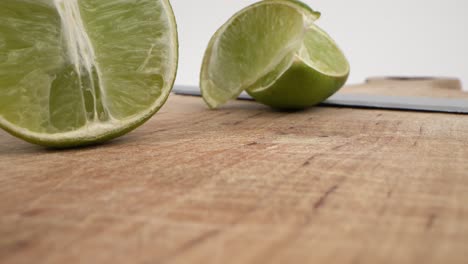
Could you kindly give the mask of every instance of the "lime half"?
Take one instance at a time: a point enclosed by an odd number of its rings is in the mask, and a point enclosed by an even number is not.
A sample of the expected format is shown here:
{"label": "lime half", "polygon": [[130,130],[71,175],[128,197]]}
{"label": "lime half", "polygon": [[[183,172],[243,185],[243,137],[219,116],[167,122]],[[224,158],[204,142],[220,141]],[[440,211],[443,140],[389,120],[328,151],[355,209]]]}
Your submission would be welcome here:
{"label": "lime half", "polygon": [[165,102],[172,88],[177,71],[178,49],[176,22],[168,0],[131,0],[121,1],[99,0],[0,0],[0,126],[12,134],[36,144],[57,147],[67,147],[91,144],[115,138],[137,127],[151,117]]}
{"label": "lime half", "polygon": [[203,60],[200,78],[200,85],[204,99],[210,107],[215,108],[238,96],[241,92],[246,91],[258,101],[276,108],[295,109],[311,106],[321,102],[330,96],[343,86],[348,77],[350,69],[349,64],[343,53],[329,35],[317,26],[314,22],[321,15],[303,3],[296,0],[265,0],[252,5],[237,13],[216,32],[210,41]]}

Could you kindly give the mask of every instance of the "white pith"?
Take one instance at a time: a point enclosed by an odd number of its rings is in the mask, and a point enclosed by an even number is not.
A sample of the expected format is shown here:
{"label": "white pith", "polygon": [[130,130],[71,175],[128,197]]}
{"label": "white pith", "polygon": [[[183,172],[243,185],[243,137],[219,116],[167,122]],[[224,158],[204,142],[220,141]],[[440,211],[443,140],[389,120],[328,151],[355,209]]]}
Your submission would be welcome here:
{"label": "white pith", "polygon": [[[62,32],[67,48],[68,58],[75,69],[75,72],[80,76],[88,76],[92,78],[93,67],[95,68],[98,74],[99,83],[100,83],[99,87],[95,87],[93,80],[90,81],[91,87],[89,91],[92,94],[94,103],[94,115],[93,120],[86,120],[89,122],[99,122],[98,117],[96,89],[100,89],[100,93],[103,99],[101,102],[104,110],[110,118],[112,118],[105,103],[105,92],[100,78],[101,74],[96,61],[95,51],[84,26],[79,7],[78,0],[54,0],[55,6],[61,18],[62,24]],[[84,105],[84,97],[82,97],[82,102]]]}
{"label": "white pith", "polygon": [[78,1],[76,0],[55,0],[55,6],[61,18],[62,24],[62,32],[63,32],[67,47],[67,51],[69,56],[70,61],[75,67],[76,72],[81,75],[81,70],[82,66],[89,74],[92,68],[95,64],[95,54],[94,49],[84,27],[79,8]]}

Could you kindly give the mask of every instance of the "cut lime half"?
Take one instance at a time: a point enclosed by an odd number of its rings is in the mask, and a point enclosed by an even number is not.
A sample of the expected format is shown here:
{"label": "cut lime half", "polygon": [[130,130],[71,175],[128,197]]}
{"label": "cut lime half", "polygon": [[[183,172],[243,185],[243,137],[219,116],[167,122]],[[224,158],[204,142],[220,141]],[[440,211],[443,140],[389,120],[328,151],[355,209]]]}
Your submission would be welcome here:
{"label": "cut lime half", "polygon": [[311,106],[321,102],[330,96],[343,86],[347,79],[350,67],[343,53],[329,35],[317,26],[314,22],[321,15],[303,3],[296,0],[265,0],[252,5],[237,13],[216,32],[210,41],[204,57],[200,77],[200,85],[203,96],[207,104],[213,108],[217,107],[238,96],[241,92],[246,91],[258,101],[276,108],[296,109]]}
{"label": "cut lime half", "polygon": [[178,56],[177,30],[174,16],[168,0],[132,0],[120,1],[98,0],[9,0],[0,2],[0,126],[12,134],[36,144],[57,147],[66,147],[84,145],[100,142],[117,137],[137,127],[151,117],[166,101],[175,80]]}

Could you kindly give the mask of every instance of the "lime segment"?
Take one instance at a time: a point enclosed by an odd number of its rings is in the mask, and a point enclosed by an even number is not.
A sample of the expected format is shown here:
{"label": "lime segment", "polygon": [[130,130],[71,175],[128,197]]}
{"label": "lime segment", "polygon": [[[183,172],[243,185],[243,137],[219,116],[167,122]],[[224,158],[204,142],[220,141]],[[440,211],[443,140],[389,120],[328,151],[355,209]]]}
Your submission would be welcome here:
{"label": "lime segment", "polygon": [[349,70],[349,65],[344,55],[328,34],[317,26],[313,24],[309,26],[304,37],[303,46],[305,53],[299,53],[303,60],[313,68],[318,70],[325,74],[341,76],[348,74]]}
{"label": "lime segment", "polygon": [[265,1],[254,5],[246,12],[242,12],[232,18],[212,39],[205,57],[201,77],[201,85],[204,98],[210,106],[215,107],[237,97],[246,87],[250,87],[260,79],[274,71],[280,73],[283,69],[275,69],[280,65],[287,67],[293,56],[294,51],[300,47],[303,33],[303,15],[294,7],[274,1]]}

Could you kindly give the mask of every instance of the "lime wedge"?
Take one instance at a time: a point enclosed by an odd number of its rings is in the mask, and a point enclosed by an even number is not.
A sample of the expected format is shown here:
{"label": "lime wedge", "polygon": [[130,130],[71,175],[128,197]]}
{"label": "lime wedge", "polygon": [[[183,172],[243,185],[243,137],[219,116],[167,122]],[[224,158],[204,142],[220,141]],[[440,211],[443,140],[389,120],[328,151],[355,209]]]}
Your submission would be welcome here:
{"label": "lime wedge", "polygon": [[348,77],[350,69],[349,64],[343,53],[329,35],[313,23],[321,15],[303,3],[296,0],[266,0],[254,4],[240,11],[225,23],[214,35],[210,41],[204,57],[200,77],[200,85],[204,100],[210,107],[215,108],[238,96],[241,92],[246,91],[259,102],[276,108],[299,109],[318,104],[330,96],[343,86]]}
{"label": "lime wedge", "polygon": [[0,2],[0,126],[12,134],[33,143],[55,147],[67,147],[91,144],[111,139],[126,133],[140,125],[152,116],[165,102],[172,88],[176,75],[178,55],[178,44],[175,18],[168,0],[135,0],[119,1],[97,0],[10,0]]}

